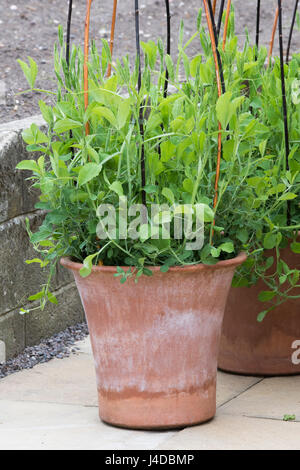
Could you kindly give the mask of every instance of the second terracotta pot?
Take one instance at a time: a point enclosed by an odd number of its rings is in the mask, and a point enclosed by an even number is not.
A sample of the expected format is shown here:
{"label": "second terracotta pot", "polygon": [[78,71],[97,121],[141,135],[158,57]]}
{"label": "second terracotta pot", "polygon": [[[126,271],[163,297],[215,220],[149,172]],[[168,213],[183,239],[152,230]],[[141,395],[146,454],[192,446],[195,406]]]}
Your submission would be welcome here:
{"label": "second terracotta pot", "polygon": [[100,418],[104,421],[121,427],[155,429],[183,427],[207,421],[214,416],[216,409],[216,377],[219,342],[225,305],[235,268],[245,260],[246,256],[242,254],[235,259],[221,262],[214,266],[172,267],[168,273],[161,273],[159,268],[153,268],[153,277],[142,276],[136,284],[132,278],[121,285],[119,279],[113,276],[117,269],[113,267],[94,267],[90,276],[84,279],[80,276],[79,271],[82,265],[67,259],[62,259],[62,264],[73,271],[87,318],[96,368]]}
{"label": "second terracotta pot", "polygon": [[[258,300],[258,296],[261,291],[268,290],[264,282],[260,281],[257,285],[250,287],[232,288],[229,295],[224,318],[219,357],[219,367],[225,371],[248,375],[283,375],[300,374],[300,298],[288,300],[267,315],[262,323],[257,322],[257,317],[260,312],[268,308],[269,304],[264,304]],[[292,252],[288,245],[281,253],[282,259],[292,268],[300,269],[300,255]],[[295,296],[300,295],[300,289],[295,289],[290,293]],[[268,255],[275,255],[271,251]]]}

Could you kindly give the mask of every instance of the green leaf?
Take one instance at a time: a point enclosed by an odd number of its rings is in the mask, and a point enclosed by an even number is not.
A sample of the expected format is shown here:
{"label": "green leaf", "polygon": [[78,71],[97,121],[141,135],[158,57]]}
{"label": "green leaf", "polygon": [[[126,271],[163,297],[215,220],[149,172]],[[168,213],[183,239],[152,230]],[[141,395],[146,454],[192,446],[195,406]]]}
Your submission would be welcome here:
{"label": "green leaf", "polygon": [[192,194],[193,192],[194,186],[192,180],[190,178],[186,178],[183,182],[183,188],[187,193]]}
{"label": "green leaf", "polygon": [[271,300],[276,296],[276,292],[274,291],[261,291],[258,296],[258,299],[262,302],[270,301]]}
{"label": "green leaf", "polygon": [[41,99],[39,102],[39,106],[42,114],[45,121],[50,125],[52,124],[54,119],[53,114],[53,112],[50,106],[47,106]]}
{"label": "green leaf", "polygon": [[164,187],[162,191],[162,195],[173,205],[175,201],[174,195],[172,190],[169,188]]}
{"label": "green leaf", "polygon": [[203,56],[199,55],[195,57],[194,57],[191,62],[190,65],[190,70],[192,77],[196,77],[197,71],[198,70],[200,65],[202,61],[202,57]]}
{"label": "green leaf", "polygon": [[215,258],[219,258],[221,251],[221,249],[219,248],[211,247],[211,255]]}
{"label": "green leaf", "polygon": [[54,294],[53,294],[49,292],[47,292],[47,296],[49,301],[54,304],[58,304],[58,301]]}
{"label": "green leaf", "polygon": [[23,72],[30,87],[33,89],[34,87],[38,71],[38,67],[35,61],[30,57],[28,57],[29,63],[29,65],[19,59],[17,61],[21,67]]}
{"label": "green leaf", "polygon": [[166,162],[176,155],[176,146],[169,141],[166,141],[161,144],[161,160],[162,162]]}
{"label": "green leaf", "polygon": [[283,418],[283,421],[295,421],[296,419],[296,415],[292,414],[294,415],[285,414]]}
{"label": "green leaf", "polygon": [[44,297],[45,293],[43,290],[34,295],[28,297],[29,302],[30,301],[33,301],[38,300]]}
{"label": "green leaf", "polygon": [[54,131],[58,133],[58,134],[63,133],[67,131],[72,130],[76,128],[83,127],[83,124],[77,121],[67,118],[66,118],[56,122],[54,126]]}
{"label": "green leaf", "polygon": [[157,53],[158,48],[157,47],[154,41],[150,41],[146,43],[145,42],[141,42],[141,45],[144,51],[148,58],[150,67],[152,69],[154,69],[156,63]]}
{"label": "green leaf", "polygon": [[153,271],[145,267],[143,269],[143,274],[150,277],[153,276]]}
{"label": "green leaf", "polygon": [[41,131],[40,130],[37,125],[33,123],[29,129],[25,129],[22,133],[22,137],[25,142],[30,145],[34,144],[38,144],[47,143],[48,141],[48,137]]}
{"label": "green leaf", "polygon": [[120,196],[123,196],[124,194],[123,188],[121,182],[119,181],[114,181],[110,186],[110,190],[114,191],[114,192]]}
{"label": "green leaf", "polygon": [[290,247],[292,251],[293,252],[297,254],[299,254],[300,252],[300,243],[298,242],[295,242],[291,243]]}
{"label": "green leaf", "polygon": [[244,244],[246,244],[249,238],[249,235],[247,230],[245,229],[241,229],[237,231],[236,235],[239,240]]}
{"label": "green leaf", "polygon": [[35,258],[33,259],[24,261],[27,263],[25,264],[28,264],[37,263],[41,265],[43,262],[41,259]]}
{"label": "green leaf", "polygon": [[160,267],[160,271],[163,273],[165,273],[169,271],[170,267],[169,265],[164,265]]}
{"label": "green leaf", "polygon": [[236,98],[232,101],[231,100],[232,96],[232,92],[227,92],[220,96],[217,102],[216,107],[217,117],[222,126],[223,129],[227,129],[226,128],[234,114],[235,114],[238,108],[244,100],[244,97],[240,97]]}
{"label": "green leaf", "polygon": [[262,322],[268,313],[268,311],[266,310],[261,312],[260,312],[258,316],[257,315],[257,320],[260,324]]}
{"label": "green leaf", "polygon": [[80,270],[80,276],[84,278],[90,275],[92,270],[92,263],[93,259],[97,256],[97,253],[90,255],[84,259],[83,263],[83,267]]}
{"label": "green leaf", "polygon": [[101,170],[102,166],[101,164],[91,163],[86,163],[80,170],[78,176],[78,185],[81,186],[84,184],[88,183],[90,181],[94,178],[98,176]]}
{"label": "green leaf", "polygon": [[167,54],[165,57],[166,66],[168,71],[170,80],[173,81],[175,80],[175,74],[173,61],[170,55]]}
{"label": "green leaf", "polygon": [[196,204],[199,206],[203,206],[204,223],[205,222],[213,222],[215,215],[213,209],[206,204]]}
{"label": "green leaf", "polygon": [[263,243],[264,248],[268,249],[272,249],[276,246],[277,242],[277,235],[272,233],[273,232],[270,232],[265,235]]}
{"label": "green leaf", "polygon": [[93,108],[91,112],[91,115],[95,115],[101,118],[105,118],[113,127],[118,128],[118,124],[115,116],[111,110],[110,109],[103,106],[97,106]]}
{"label": "green leaf", "polygon": [[234,251],[234,246],[233,242],[227,242],[222,244],[221,244],[219,248],[224,252],[229,253],[233,253]]}
{"label": "green leaf", "polygon": [[117,117],[117,127],[119,130],[123,128],[125,125],[127,121],[130,111],[130,100],[128,99],[122,101],[119,107]]}
{"label": "green leaf", "polygon": [[35,160],[23,160],[16,165],[16,169],[23,170],[29,170],[35,172],[40,172],[40,170]]}
{"label": "green leaf", "polygon": [[285,193],[287,194],[283,194],[279,199],[279,200],[284,201],[292,200],[298,197],[297,194],[291,193]]}
{"label": "green leaf", "polygon": [[157,193],[158,191],[158,186],[154,185],[147,185],[143,188],[146,193],[149,194]]}

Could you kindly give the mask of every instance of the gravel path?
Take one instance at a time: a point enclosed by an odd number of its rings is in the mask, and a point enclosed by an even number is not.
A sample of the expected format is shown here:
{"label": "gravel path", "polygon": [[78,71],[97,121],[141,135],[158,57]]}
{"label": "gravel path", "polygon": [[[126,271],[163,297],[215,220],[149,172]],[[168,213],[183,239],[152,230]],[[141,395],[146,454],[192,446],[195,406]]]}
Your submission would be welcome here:
{"label": "gravel path", "polygon": [[[68,0],[0,0],[0,89],[5,86],[7,92],[5,102],[1,104],[0,95],[0,122],[6,122],[39,113],[38,102],[41,96],[37,94],[15,95],[28,87],[16,59],[20,58],[25,59],[29,55],[33,57],[39,65],[39,80],[36,84],[42,88],[50,90],[54,88],[52,65],[53,44],[57,36],[57,28],[59,24],[66,25],[67,10]],[[127,54],[131,57],[135,54],[135,38],[134,27],[133,0],[119,0],[116,31],[115,52],[115,57],[120,57]],[[166,22],[164,0],[140,0],[141,16],[141,39],[145,41],[165,35]],[[175,46],[180,19],[184,19],[187,37],[196,30],[197,11],[202,4],[202,0],[170,0],[172,19],[173,41],[173,54]],[[91,37],[95,38],[98,45],[101,38],[109,38],[112,6],[112,0],[104,2],[94,0],[92,9],[91,28]],[[254,40],[256,0],[233,0],[236,10],[237,30],[242,40],[246,25]],[[261,18],[261,43],[267,45],[270,39],[276,4],[276,0],[262,1]],[[85,0],[74,0],[72,39],[76,44],[82,44],[84,35]],[[286,44],[295,0],[284,0],[284,39]],[[296,30],[291,50],[300,50],[300,33]],[[276,39],[274,53],[278,51]],[[192,53],[199,53],[196,48]]]}
{"label": "gravel path", "polygon": [[48,339],[43,340],[39,345],[31,347],[27,347],[21,354],[3,364],[0,363],[0,379],[24,369],[30,369],[38,364],[47,362],[54,358],[62,359],[70,356],[70,355],[78,352],[79,348],[73,346],[76,342],[84,339],[89,334],[86,323],[81,323],[74,326],[69,327],[65,330],[55,335]]}

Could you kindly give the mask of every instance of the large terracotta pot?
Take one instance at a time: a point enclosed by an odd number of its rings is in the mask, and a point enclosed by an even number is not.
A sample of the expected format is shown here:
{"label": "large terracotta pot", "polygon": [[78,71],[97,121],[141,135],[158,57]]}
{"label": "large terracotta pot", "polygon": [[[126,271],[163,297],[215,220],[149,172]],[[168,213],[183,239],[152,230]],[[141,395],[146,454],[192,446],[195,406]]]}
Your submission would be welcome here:
{"label": "large terracotta pot", "polygon": [[142,276],[136,284],[132,277],[121,285],[119,279],[113,276],[116,271],[116,267],[94,267],[90,276],[83,278],[78,274],[82,265],[63,258],[62,264],[73,271],[85,311],[89,328],[96,369],[99,401],[99,414],[103,421],[123,427],[148,429],[181,427],[206,421],[214,416],[216,408],[216,379],[218,348],[225,305],[235,268],[246,260],[246,256],[242,254],[235,259],[221,262],[214,266],[173,267],[166,273],[161,273],[159,268],[153,268],[153,277]]}
{"label": "large terracotta pot", "polygon": [[[257,285],[250,288],[232,288],[229,295],[225,312],[220,349],[219,362],[220,369],[231,372],[249,375],[287,375],[300,373],[300,366],[299,361],[291,360],[297,351],[293,348],[300,346],[300,298],[293,300],[288,300],[266,316],[262,323],[257,323],[257,314],[269,307],[258,300],[259,291],[267,290],[265,282],[261,281]],[[300,268],[300,255],[291,252],[289,246],[281,252],[281,256],[292,269]],[[300,295],[300,289],[293,289],[292,295]]]}

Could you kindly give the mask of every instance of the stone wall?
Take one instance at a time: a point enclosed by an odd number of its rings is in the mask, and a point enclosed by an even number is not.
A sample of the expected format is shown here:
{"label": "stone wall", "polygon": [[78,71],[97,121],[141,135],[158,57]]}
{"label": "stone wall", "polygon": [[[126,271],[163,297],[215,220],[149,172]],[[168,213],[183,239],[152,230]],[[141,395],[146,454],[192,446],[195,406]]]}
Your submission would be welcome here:
{"label": "stone wall", "polygon": [[15,169],[16,164],[21,160],[36,157],[27,153],[26,146],[22,140],[21,133],[23,129],[29,127],[33,121],[38,125],[44,125],[40,115],[32,118],[13,122],[0,126],[0,353],[0,362],[19,353],[27,346],[37,344],[40,340],[60,331],[68,326],[84,320],[84,316],[79,297],[72,276],[63,267],[58,267],[53,284],[53,291],[58,299],[58,305],[49,304],[43,312],[38,310],[26,315],[19,315],[20,306],[26,308],[28,304],[27,298],[38,291],[40,285],[47,276],[46,270],[42,273],[36,264],[27,265],[24,260],[33,258],[37,256],[30,244],[25,227],[25,219],[29,219],[31,227],[35,232],[43,217],[43,213],[33,207],[37,199],[37,194],[26,177],[30,175]]}

